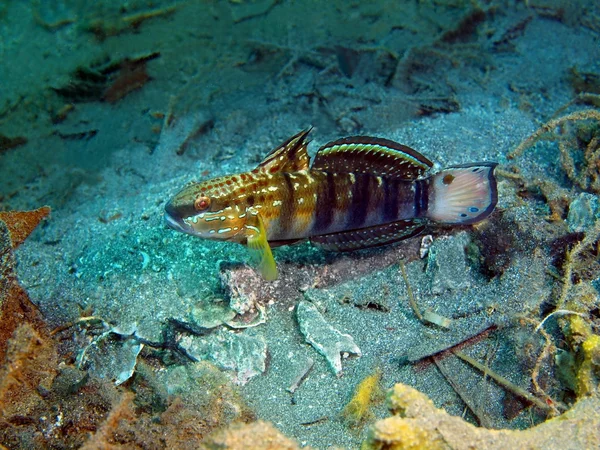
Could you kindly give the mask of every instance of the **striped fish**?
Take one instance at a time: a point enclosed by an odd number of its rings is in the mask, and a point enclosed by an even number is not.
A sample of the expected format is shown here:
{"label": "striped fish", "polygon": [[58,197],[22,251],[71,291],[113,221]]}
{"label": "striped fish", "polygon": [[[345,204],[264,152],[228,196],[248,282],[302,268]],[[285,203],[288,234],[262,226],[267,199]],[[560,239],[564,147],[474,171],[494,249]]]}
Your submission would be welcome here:
{"label": "striped fish", "polygon": [[311,166],[307,150],[309,129],[296,134],[275,149],[252,171],[190,184],[172,198],[165,207],[166,224],[176,230],[204,238],[245,244],[251,250],[265,279],[272,280],[277,277],[277,270],[270,248],[306,239],[328,250],[345,251],[385,245],[416,235],[427,226],[439,224],[473,224],[486,218],[497,204],[497,189],[494,174],[495,163],[477,163],[453,167],[431,174],[432,162],[413,149],[389,140],[362,136],[344,138],[327,144],[320,148]]}

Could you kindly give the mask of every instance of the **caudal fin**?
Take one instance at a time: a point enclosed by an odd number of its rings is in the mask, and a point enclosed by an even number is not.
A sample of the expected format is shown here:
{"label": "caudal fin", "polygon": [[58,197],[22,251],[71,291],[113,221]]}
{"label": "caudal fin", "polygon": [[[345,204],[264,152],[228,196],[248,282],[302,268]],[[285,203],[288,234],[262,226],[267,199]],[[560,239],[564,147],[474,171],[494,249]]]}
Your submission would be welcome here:
{"label": "caudal fin", "polygon": [[471,224],[481,221],[490,215],[497,203],[497,184],[493,173],[497,163],[476,163],[472,164],[450,167],[432,176],[429,185],[427,217],[436,222],[447,224]]}

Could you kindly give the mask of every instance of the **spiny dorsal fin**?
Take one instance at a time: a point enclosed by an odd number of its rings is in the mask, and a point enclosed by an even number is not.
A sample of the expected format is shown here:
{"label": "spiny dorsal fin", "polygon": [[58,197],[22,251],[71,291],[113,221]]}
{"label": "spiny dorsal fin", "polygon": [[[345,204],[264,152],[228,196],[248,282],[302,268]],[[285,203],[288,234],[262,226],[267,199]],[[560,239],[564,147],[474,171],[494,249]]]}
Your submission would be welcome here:
{"label": "spiny dorsal fin", "polygon": [[410,219],[366,228],[340,232],[317,236],[313,236],[309,239],[312,243],[326,250],[335,251],[349,251],[380,246],[403,240],[416,235],[423,231],[427,221],[422,219]]}
{"label": "spiny dorsal fin", "polygon": [[295,135],[270,152],[258,166],[260,170],[268,173],[285,172],[294,172],[308,169],[310,160],[307,151],[307,147],[308,143],[306,139],[312,128],[308,128]]}
{"label": "spiny dorsal fin", "polygon": [[334,172],[355,173],[366,173],[378,176],[388,176],[407,180],[411,180],[421,177],[432,165],[431,161],[416,151],[404,145],[385,139],[362,136],[353,136],[334,141],[321,147],[315,157],[312,169]]}

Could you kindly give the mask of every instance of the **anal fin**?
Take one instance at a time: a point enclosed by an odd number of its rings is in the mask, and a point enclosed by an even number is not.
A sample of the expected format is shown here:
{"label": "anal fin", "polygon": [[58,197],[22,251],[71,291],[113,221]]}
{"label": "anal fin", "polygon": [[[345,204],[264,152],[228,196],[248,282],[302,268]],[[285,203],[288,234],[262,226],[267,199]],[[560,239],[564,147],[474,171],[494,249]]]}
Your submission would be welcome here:
{"label": "anal fin", "polygon": [[421,219],[411,219],[360,229],[310,237],[311,242],[316,245],[327,250],[334,251],[349,251],[374,247],[385,245],[405,239],[416,235],[424,230],[426,222]]}
{"label": "anal fin", "polygon": [[271,248],[275,248],[277,247],[290,245],[294,245],[301,242],[305,240],[306,239],[291,239],[287,240],[279,240],[269,241],[269,244]]}
{"label": "anal fin", "polygon": [[257,267],[266,281],[272,281],[276,279],[278,275],[276,265],[274,259],[267,237],[264,225],[261,216],[256,212],[250,212],[245,226],[247,238],[247,246],[251,252],[252,261]]}

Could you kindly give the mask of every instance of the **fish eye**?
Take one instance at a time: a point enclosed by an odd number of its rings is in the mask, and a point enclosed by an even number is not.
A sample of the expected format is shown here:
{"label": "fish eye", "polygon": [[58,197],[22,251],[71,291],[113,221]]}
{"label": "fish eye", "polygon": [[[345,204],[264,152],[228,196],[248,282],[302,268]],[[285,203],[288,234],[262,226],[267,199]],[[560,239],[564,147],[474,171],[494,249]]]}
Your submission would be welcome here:
{"label": "fish eye", "polygon": [[207,209],[210,205],[210,198],[206,196],[202,195],[198,197],[197,197],[194,202],[194,208],[198,211],[203,211]]}

